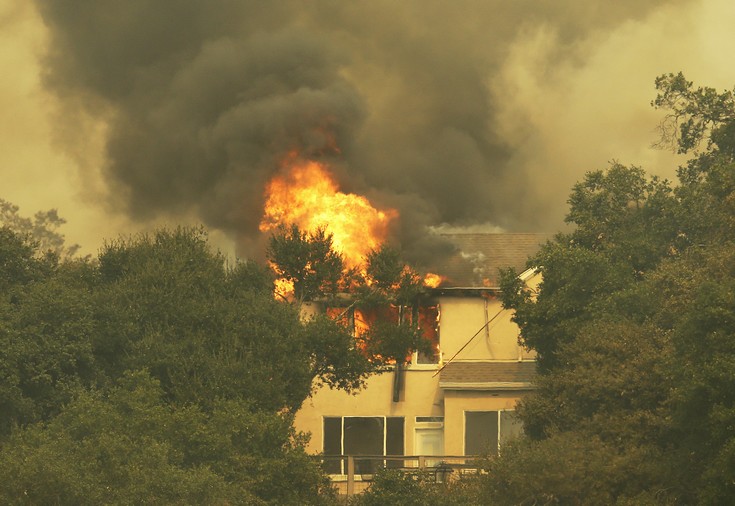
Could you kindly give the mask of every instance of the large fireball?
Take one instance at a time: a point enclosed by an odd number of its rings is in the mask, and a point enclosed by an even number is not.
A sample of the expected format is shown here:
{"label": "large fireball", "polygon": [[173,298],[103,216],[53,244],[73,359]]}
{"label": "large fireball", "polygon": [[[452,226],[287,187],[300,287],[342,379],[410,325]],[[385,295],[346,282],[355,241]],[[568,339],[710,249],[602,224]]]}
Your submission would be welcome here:
{"label": "large fireball", "polygon": [[303,231],[313,231],[320,227],[325,228],[327,232],[333,234],[333,243],[336,250],[342,254],[348,266],[353,267],[360,264],[367,253],[380,247],[386,237],[390,221],[398,214],[392,209],[383,210],[375,209],[366,197],[341,192],[326,166],[318,162],[291,158],[283,174],[273,178],[266,186],[264,215],[260,225],[260,230],[265,232],[282,225],[297,224]]}

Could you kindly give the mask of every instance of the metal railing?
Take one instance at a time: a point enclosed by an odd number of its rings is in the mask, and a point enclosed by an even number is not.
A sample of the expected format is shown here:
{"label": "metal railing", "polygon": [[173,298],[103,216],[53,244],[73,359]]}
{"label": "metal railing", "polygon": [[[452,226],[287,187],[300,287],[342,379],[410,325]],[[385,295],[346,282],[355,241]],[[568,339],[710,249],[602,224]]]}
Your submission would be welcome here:
{"label": "metal railing", "polygon": [[384,469],[393,469],[417,476],[421,475],[431,477],[437,482],[445,482],[456,478],[462,474],[479,473],[481,469],[481,464],[477,456],[421,455],[320,455],[319,458],[325,471],[330,474],[333,483],[340,494],[349,496],[362,492],[368,488],[372,482],[375,474]]}

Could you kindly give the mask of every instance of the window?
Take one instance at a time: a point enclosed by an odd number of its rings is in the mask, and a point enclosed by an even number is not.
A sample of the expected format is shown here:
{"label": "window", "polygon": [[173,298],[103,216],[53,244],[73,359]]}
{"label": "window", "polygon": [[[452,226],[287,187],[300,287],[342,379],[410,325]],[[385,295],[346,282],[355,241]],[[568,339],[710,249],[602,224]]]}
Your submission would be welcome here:
{"label": "window", "polygon": [[[404,455],[404,417],[324,417],[324,445],[323,452],[325,456],[338,455],[358,456],[363,455]],[[385,464],[375,459],[355,459],[355,473],[360,474],[373,474],[379,465]],[[346,470],[343,460],[336,460],[325,459],[325,470],[331,474],[345,474]],[[388,468],[393,464],[388,461]]]}
{"label": "window", "polygon": [[465,432],[464,439],[465,455],[497,454],[499,448],[506,442],[522,433],[522,425],[514,411],[465,411]]}
{"label": "window", "polygon": [[376,307],[362,308],[346,307],[326,307],[326,314],[332,318],[341,321],[356,337],[364,334],[378,321],[390,322],[396,324],[400,321],[410,323],[415,323],[420,330],[421,335],[428,343],[426,353],[414,351],[405,359],[414,364],[438,364],[440,360],[439,339],[439,305],[415,306],[403,306],[385,305]]}
{"label": "window", "polygon": [[440,316],[438,304],[434,306],[421,306],[417,308],[416,315],[417,321],[422,334],[423,338],[429,342],[432,352],[428,354],[420,352],[414,353],[413,364],[438,364],[440,360],[439,341],[439,320]]}
{"label": "window", "polygon": [[[415,419],[414,455],[429,456],[442,455],[444,452],[444,416],[417,416]],[[424,462],[428,466],[436,466],[440,461],[436,459],[428,459]]]}

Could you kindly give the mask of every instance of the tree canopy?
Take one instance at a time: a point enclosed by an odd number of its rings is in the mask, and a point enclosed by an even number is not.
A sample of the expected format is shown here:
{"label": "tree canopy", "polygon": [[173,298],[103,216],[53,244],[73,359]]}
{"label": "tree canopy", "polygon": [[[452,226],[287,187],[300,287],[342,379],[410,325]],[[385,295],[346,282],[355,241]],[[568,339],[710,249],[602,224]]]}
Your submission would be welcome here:
{"label": "tree canopy", "polygon": [[0,230],[0,379],[0,473],[7,478],[0,485],[0,502],[72,504],[137,503],[322,504],[331,497],[324,474],[304,450],[306,436],[294,432],[291,418],[317,382],[348,390],[359,387],[372,366],[355,346],[348,329],[325,317],[303,322],[296,307],[273,298],[272,276],[264,266],[242,261],[230,268],[223,256],[210,250],[203,230],[183,228],[111,241],[104,246],[96,259],[64,259],[36,255],[38,243],[5,227]]}
{"label": "tree canopy", "polygon": [[567,220],[574,230],[556,235],[529,263],[544,275],[537,294],[523,288],[512,270],[503,274],[504,304],[514,310],[523,343],[537,350],[540,375],[536,391],[522,401],[519,411],[529,437],[504,450],[501,456],[490,461],[486,487],[497,504],[539,503],[588,504],[727,504],[735,493],[735,310],[735,166],[733,157],[735,109],[731,93],[693,87],[681,74],[657,78],[658,97],[653,104],[668,111],[662,131],[681,153],[706,145],[679,171],[677,185],[646,175],[642,169],[614,164],[607,170],[590,172],[571,191]]}
{"label": "tree canopy", "polygon": [[[231,265],[222,255],[210,249],[204,230],[195,228],[168,229],[107,242],[95,259],[40,253],[41,243],[26,231],[0,227],[0,473],[7,478],[0,485],[0,502],[39,504],[221,503],[234,504],[329,504],[334,495],[318,463],[304,452],[308,436],[293,431],[293,415],[317,385],[352,391],[361,387],[366,377],[395,355],[403,359],[417,340],[415,323],[393,322],[373,345],[360,348],[351,329],[322,313],[303,320],[299,305],[305,300],[335,298],[337,290],[348,289],[357,294],[354,304],[410,304],[421,291],[418,275],[403,265],[395,251],[385,248],[368,257],[366,278],[355,269],[346,271],[326,232],[305,233],[294,227],[280,229],[272,238],[269,253],[270,267],[243,260]],[[293,283],[297,298],[292,303],[274,295],[274,276],[283,276]]]}
{"label": "tree canopy", "polygon": [[69,258],[74,256],[79,250],[79,245],[68,245],[63,234],[57,230],[67,221],[58,215],[57,209],[36,212],[32,219],[21,215],[19,207],[5,200],[0,197],[0,227],[6,227],[34,243],[39,254],[51,253],[58,256]]}

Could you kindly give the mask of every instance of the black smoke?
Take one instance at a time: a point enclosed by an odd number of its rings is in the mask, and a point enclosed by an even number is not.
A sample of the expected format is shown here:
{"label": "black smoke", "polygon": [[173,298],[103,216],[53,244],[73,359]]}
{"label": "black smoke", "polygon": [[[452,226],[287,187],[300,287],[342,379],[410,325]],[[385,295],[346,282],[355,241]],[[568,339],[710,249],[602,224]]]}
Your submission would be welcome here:
{"label": "black smoke", "polygon": [[104,169],[110,192],[130,216],[143,221],[163,214],[196,213],[207,225],[223,230],[245,245],[258,236],[264,183],[276,172],[283,156],[293,148],[334,165],[343,190],[367,195],[378,206],[399,208],[401,218],[394,237],[415,261],[433,253],[436,246],[426,233],[426,226],[446,224],[458,227],[488,222],[510,231],[543,231],[560,225],[559,205],[537,195],[529,182],[543,170],[509,163],[513,151],[497,133],[496,105],[487,84],[506,56],[510,44],[531,27],[549,25],[560,37],[552,57],[566,60],[579,53],[577,45],[595,31],[603,31],[644,16],[660,2],[633,1],[599,2],[519,0],[405,1],[348,2],[332,0],[298,1],[174,0],[35,0],[51,35],[44,83],[65,101],[108,119],[107,164]]}

